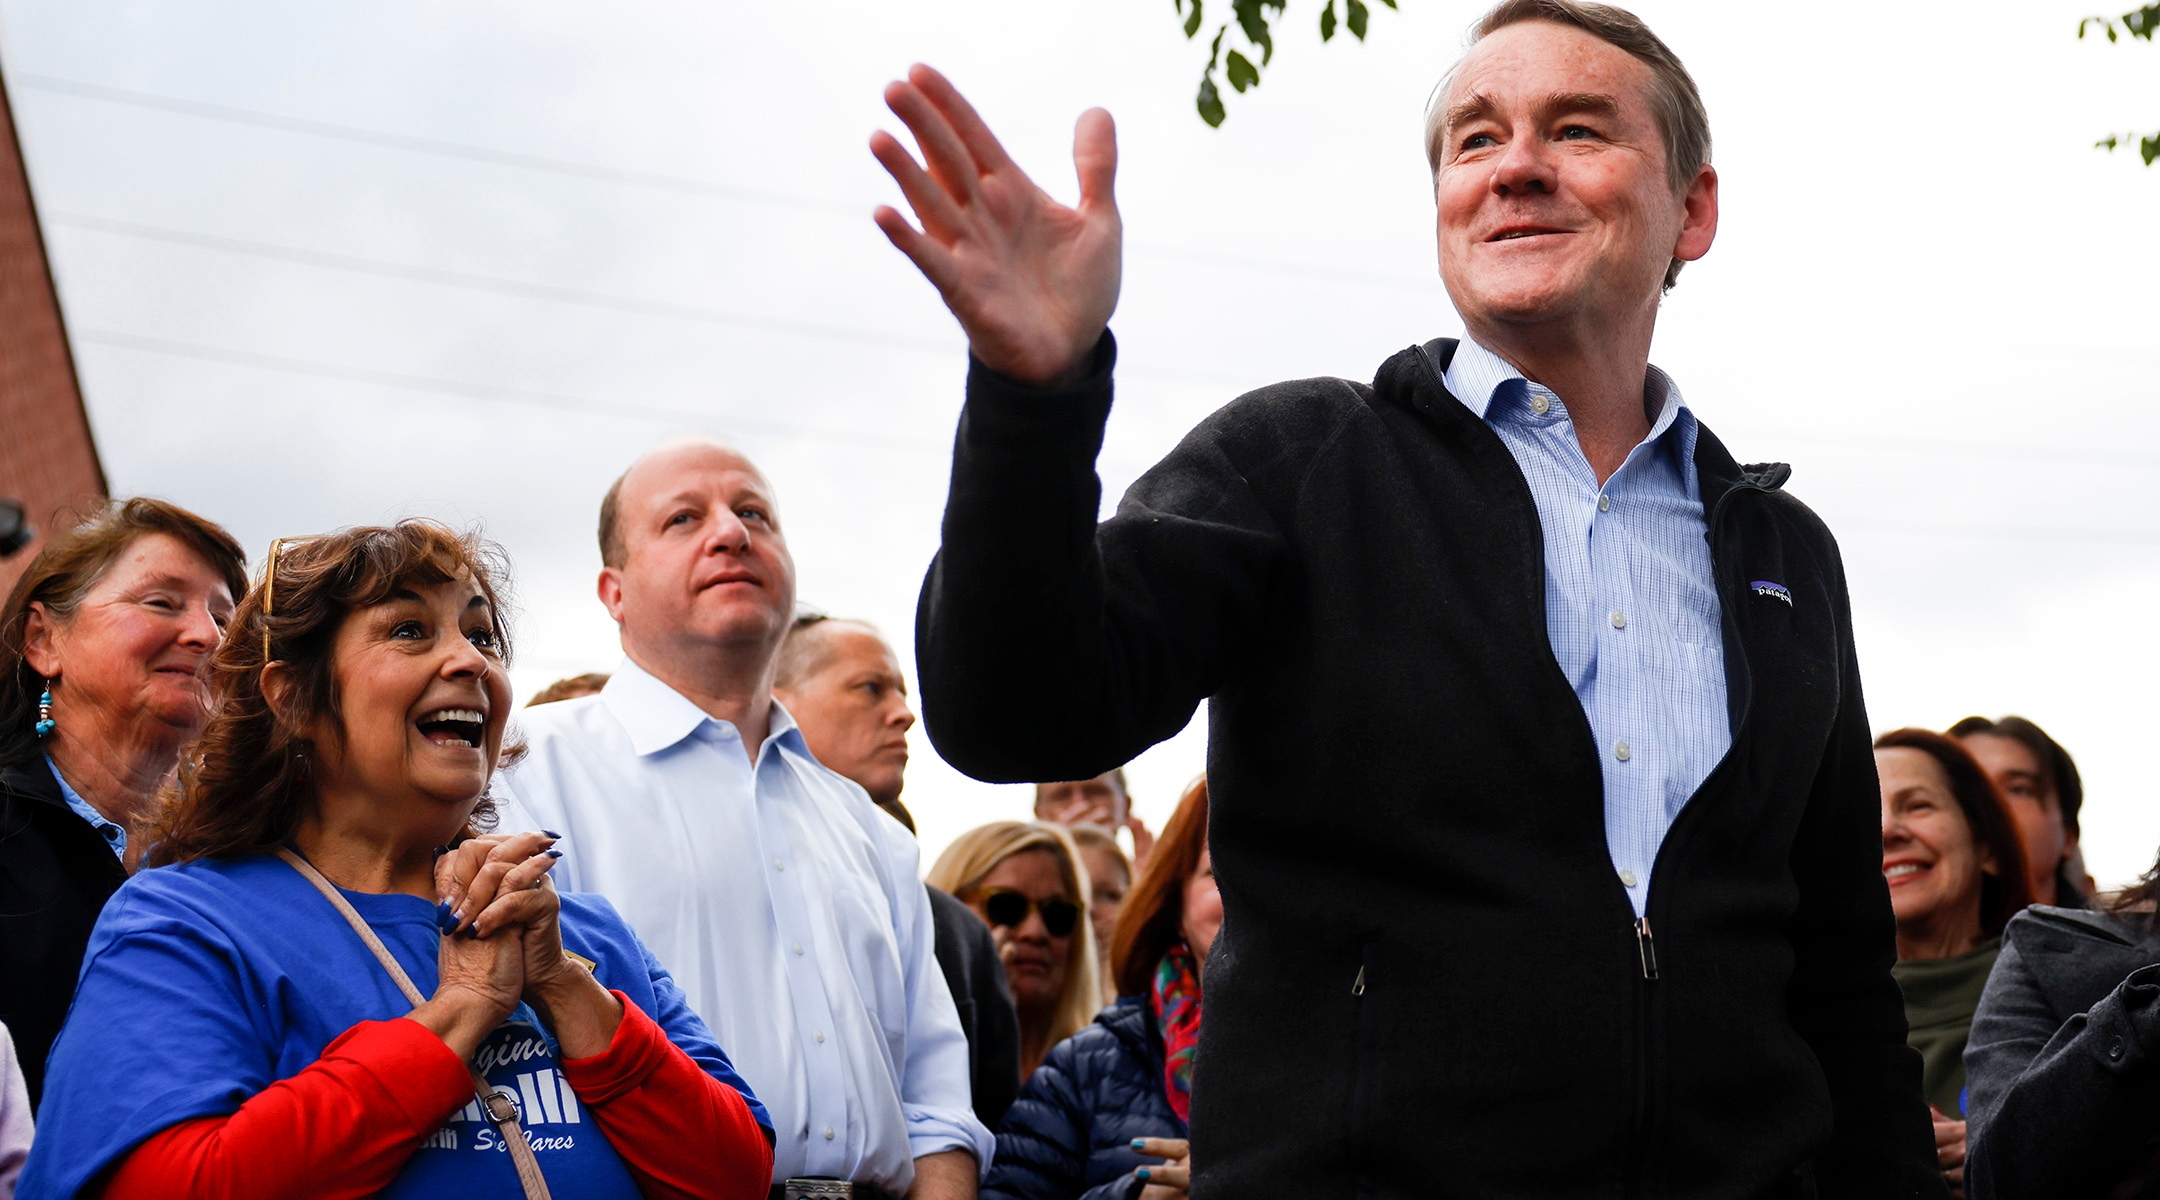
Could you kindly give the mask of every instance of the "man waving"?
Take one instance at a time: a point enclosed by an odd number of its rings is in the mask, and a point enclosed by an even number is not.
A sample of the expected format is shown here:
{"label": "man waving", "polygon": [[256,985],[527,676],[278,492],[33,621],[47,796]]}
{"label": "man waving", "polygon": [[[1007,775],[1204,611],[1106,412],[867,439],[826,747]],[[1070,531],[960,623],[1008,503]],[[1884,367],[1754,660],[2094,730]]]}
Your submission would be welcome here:
{"label": "man waving", "polygon": [[1469,335],[1401,350],[1368,383],[1313,378],[1243,396],[1202,423],[1097,526],[1096,456],[1111,399],[1120,234],[1109,114],[1091,110],[1076,133],[1079,207],[1057,206],[1025,177],[950,83],[921,66],[885,94],[926,156],[922,165],[884,133],[871,143],[922,224],[882,208],[877,222],[935,285],[966,331],[973,355],[940,551],[922,593],[917,642],[925,721],[939,752],[970,775],[1000,781],[1089,778],[1175,733],[1210,699],[1211,848],[1226,917],[1204,981],[1207,1007],[1193,1089],[1193,1191],[1200,1196],[1941,1196],[1916,1056],[1905,1045],[1887,892],[1880,873],[1877,793],[1840,556],[1820,520],[1783,490],[1785,466],[1740,466],[1647,359],[1662,293],[1715,237],[1719,189],[1700,95],[1675,55],[1631,13],[1575,0],[1508,0],[1483,18],[1427,121],[1442,276]]}

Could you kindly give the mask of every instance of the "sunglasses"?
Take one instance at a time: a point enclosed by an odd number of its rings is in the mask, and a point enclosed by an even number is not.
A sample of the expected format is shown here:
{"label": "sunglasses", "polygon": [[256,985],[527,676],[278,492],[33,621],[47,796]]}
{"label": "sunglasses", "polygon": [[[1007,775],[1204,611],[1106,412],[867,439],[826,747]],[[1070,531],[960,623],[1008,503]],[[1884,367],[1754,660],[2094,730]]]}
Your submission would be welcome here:
{"label": "sunglasses", "polygon": [[1080,906],[1068,899],[1052,898],[1038,903],[1019,891],[1011,888],[994,887],[981,889],[975,892],[992,927],[1017,927],[1023,924],[1031,911],[1040,912],[1045,927],[1050,936],[1067,937],[1075,930],[1081,911]]}

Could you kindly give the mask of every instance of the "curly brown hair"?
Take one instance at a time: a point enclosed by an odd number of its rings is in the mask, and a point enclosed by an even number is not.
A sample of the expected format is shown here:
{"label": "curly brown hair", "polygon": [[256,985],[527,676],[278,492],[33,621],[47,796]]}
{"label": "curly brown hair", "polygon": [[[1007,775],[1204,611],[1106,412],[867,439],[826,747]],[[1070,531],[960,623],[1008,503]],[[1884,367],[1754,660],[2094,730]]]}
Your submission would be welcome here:
{"label": "curly brown hair", "polygon": [[[153,822],[150,866],[210,858],[231,858],[273,852],[292,837],[316,794],[308,770],[309,744],[301,731],[318,719],[340,714],[333,659],[337,633],[350,614],[385,601],[403,587],[436,585],[469,575],[487,599],[498,647],[507,663],[510,647],[505,601],[509,567],[502,549],[473,532],[461,534],[431,520],[407,519],[390,526],[361,527],[275,545],[263,573],[234,611],[224,641],[210,663],[213,716],[181,769],[180,786]],[[264,670],[272,661],[283,665],[295,684],[275,705],[261,689]],[[470,829],[490,827],[494,804],[483,794],[470,817]],[[498,767],[513,762],[521,746],[505,745]]]}

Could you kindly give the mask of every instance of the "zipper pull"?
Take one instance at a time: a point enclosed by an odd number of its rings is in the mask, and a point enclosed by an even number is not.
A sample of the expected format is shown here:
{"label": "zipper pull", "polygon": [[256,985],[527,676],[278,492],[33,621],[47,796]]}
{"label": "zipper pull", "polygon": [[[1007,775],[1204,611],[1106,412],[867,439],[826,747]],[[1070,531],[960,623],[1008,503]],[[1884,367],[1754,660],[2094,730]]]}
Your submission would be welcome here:
{"label": "zipper pull", "polygon": [[1643,978],[1654,981],[1660,978],[1653,934],[1647,916],[1635,921],[1634,929],[1638,942]]}
{"label": "zipper pull", "polygon": [[1351,989],[1351,995],[1358,997],[1365,993],[1365,967],[1361,964],[1358,973]]}

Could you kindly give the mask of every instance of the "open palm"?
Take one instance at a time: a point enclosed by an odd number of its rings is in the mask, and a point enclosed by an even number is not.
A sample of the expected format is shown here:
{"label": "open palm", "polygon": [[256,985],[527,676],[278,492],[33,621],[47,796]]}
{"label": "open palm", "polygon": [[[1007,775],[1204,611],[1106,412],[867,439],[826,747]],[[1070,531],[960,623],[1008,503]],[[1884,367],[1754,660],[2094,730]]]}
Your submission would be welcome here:
{"label": "open palm", "polygon": [[1117,303],[1121,268],[1121,224],[1112,193],[1116,156],[1114,127],[1107,111],[1093,108],[1082,115],[1076,128],[1074,158],[1082,195],[1076,208],[1057,203],[1019,169],[969,103],[935,70],[919,64],[884,92],[887,104],[912,132],[926,159],[921,165],[893,136],[881,131],[871,139],[872,152],[897,181],[922,227],[918,232],[894,207],[879,207],[874,220],[936,287],[967,333],[971,351],[988,367],[1028,383],[1051,386],[1076,373],[1100,338]]}

